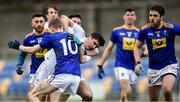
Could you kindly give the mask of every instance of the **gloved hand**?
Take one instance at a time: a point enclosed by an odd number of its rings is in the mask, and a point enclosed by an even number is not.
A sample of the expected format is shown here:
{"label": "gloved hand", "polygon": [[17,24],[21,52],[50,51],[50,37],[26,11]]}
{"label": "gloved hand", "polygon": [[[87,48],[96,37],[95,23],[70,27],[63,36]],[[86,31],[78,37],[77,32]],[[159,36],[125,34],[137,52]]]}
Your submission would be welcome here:
{"label": "gloved hand", "polygon": [[137,62],[135,66],[135,73],[138,77],[140,74],[140,72],[144,71],[142,70],[142,66],[141,62]]}
{"label": "gloved hand", "polygon": [[8,44],[9,48],[18,49],[19,51],[19,46],[22,45],[18,42],[20,41],[15,40],[13,41],[9,41]]}
{"label": "gloved hand", "polygon": [[97,65],[98,69],[98,76],[100,79],[104,79],[103,78],[105,75],[102,65]]}
{"label": "gloved hand", "polygon": [[69,32],[68,37],[69,39],[74,41],[78,46],[80,46],[84,43],[78,38],[79,37],[74,34],[70,34]]}
{"label": "gloved hand", "polygon": [[16,72],[18,75],[22,75],[24,71],[23,72],[22,65],[19,65],[18,63],[17,67]]}

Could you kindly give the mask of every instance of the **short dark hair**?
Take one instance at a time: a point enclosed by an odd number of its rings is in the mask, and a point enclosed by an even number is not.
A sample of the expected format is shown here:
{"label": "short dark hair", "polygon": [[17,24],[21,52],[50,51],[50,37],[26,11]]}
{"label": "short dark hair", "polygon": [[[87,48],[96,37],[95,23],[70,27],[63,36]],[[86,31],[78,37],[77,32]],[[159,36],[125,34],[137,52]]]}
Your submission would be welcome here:
{"label": "short dark hair", "polygon": [[49,27],[52,27],[56,29],[61,28],[62,28],[62,24],[59,18],[54,18],[56,19],[51,20],[49,24]]}
{"label": "short dark hair", "polygon": [[80,19],[81,21],[82,19],[81,15],[77,14],[73,14],[69,16],[70,20],[71,18],[75,18],[75,17]]}
{"label": "short dark hair", "polygon": [[36,17],[43,17],[44,19],[44,15],[40,13],[35,13],[34,15],[33,13],[32,19]]}
{"label": "short dark hair", "polygon": [[101,34],[97,32],[94,32],[89,35],[93,38],[91,39],[97,39],[100,46],[104,46],[105,42],[104,38],[103,38],[102,34]]}
{"label": "short dark hair", "polygon": [[156,11],[161,15],[159,16],[164,16],[165,15],[165,11],[164,7],[158,4],[157,4],[155,5],[154,5],[151,7],[149,11],[152,10]]}
{"label": "short dark hair", "polygon": [[132,8],[128,8],[124,10],[124,13],[129,12],[131,12],[136,11]]}

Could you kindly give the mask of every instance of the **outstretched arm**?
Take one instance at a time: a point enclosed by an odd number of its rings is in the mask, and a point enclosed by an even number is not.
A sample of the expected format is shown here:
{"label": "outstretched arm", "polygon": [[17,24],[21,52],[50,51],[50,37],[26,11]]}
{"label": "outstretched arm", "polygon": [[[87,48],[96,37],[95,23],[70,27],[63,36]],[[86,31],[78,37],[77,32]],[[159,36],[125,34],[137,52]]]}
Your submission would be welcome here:
{"label": "outstretched arm", "polygon": [[19,46],[19,50],[29,53],[34,53],[41,50],[42,49],[39,44],[36,45],[32,47],[29,47],[21,45]]}
{"label": "outstretched arm", "polygon": [[141,42],[138,40],[136,40],[134,48],[134,56],[136,65],[135,66],[135,70],[136,76],[137,74],[139,76],[141,69],[142,71],[141,58],[140,54],[142,46],[142,42]]}
{"label": "outstretched arm", "polygon": [[13,41],[9,41],[8,44],[9,48],[20,50],[24,52],[30,53],[34,53],[42,49],[39,44],[36,45],[32,47],[24,46],[19,43],[19,41],[15,40]]}
{"label": "outstretched arm", "polygon": [[110,40],[106,48],[105,49],[103,54],[98,64],[99,66],[103,66],[103,65],[108,58],[111,53],[114,46],[114,43],[111,41]]}

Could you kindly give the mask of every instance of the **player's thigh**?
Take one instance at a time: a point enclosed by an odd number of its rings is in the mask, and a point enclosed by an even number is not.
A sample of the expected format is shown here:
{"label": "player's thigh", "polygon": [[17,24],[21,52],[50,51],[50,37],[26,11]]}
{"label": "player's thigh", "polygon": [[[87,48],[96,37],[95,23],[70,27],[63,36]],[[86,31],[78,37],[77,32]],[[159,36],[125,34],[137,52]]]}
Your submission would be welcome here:
{"label": "player's thigh", "polygon": [[81,96],[85,95],[89,95],[92,96],[92,91],[89,85],[85,79],[84,79],[82,80],[81,80],[78,87],[77,94]]}
{"label": "player's thigh", "polygon": [[166,66],[162,71],[162,81],[163,89],[168,90],[166,91],[171,91],[174,85],[176,78],[179,66],[177,65],[179,64],[173,64]]}
{"label": "player's thigh", "polygon": [[131,84],[129,80],[125,79],[120,79],[119,82],[122,89],[129,89],[127,90],[131,89]]}
{"label": "player's thigh", "polygon": [[42,95],[43,96],[55,91],[58,90],[58,89],[48,83],[44,81],[41,82],[37,85],[39,86],[34,87],[30,93],[30,94],[35,96]]}
{"label": "player's thigh", "polygon": [[165,74],[167,75],[163,76],[162,82],[163,90],[166,90],[171,91],[174,85],[176,78],[174,75],[170,74]]}
{"label": "player's thigh", "polygon": [[60,95],[61,94],[59,90],[55,91],[49,94],[50,98],[50,101],[56,101],[57,99]]}

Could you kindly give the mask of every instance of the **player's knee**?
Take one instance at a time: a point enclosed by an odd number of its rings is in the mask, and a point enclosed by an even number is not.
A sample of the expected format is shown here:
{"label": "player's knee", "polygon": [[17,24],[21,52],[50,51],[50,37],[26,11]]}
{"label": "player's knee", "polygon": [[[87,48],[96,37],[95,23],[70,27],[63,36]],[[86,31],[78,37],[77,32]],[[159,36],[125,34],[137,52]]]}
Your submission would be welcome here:
{"label": "player's knee", "polygon": [[30,91],[28,94],[28,99],[29,101],[33,100],[33,95]]}
{"label": "player's knee", "polygon": [[166,85],[167,86],[163,86],[163,92],[171,92],[173,90],[171,88]]}
{"label": "player's knee", "polygon": [[82,96],[84,97],[82,97],[84,101],[92,101],[93,97],[93,96],[92,92],[87,92]]}

